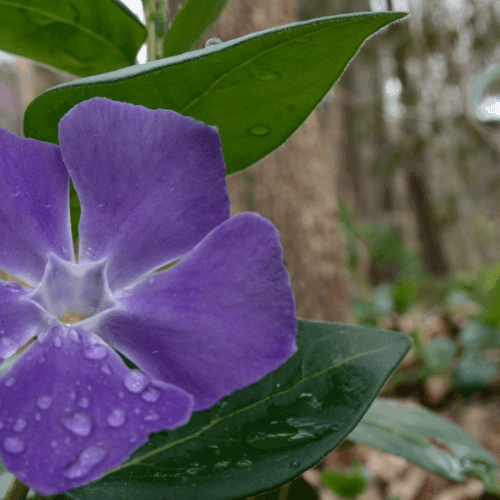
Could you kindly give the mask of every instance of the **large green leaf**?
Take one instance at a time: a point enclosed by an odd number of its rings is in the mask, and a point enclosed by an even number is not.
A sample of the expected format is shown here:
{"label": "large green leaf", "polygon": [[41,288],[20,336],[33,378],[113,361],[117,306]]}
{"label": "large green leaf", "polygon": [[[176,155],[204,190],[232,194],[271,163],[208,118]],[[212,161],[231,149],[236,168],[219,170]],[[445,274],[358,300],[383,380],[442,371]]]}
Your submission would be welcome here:
{"label": "large green leaf", "polygon": [[410,347],[409,338],[398,333],[355,326],[298,320],[297,353],[284,365],[258,382],[229,396],[210,409],[195,413],[187,425],[174,431],[154,434],[146,445],[133,454],[130,460],[100,480],[67,493],[72,499],[141,500],[153,499],[172,500],[187,499],[224,500],[238,498],[273,488],[290,480],[319,461],[338,445],[359,421],[389,375]]}
{"label": "large green leaf", "polygon": [[219,16],[226,3],[227,0],[188,0],[181,8],[174,19],[168,31],[164,44],[164,56],[167,57],[180,54],[189,50],[200,40],[203,34],[213,23]]}
{"label": "large green leaf", "polygon": [[500,494],[500,482],[498,474],[500,466],[489,453],[485,450],[467,433],[455,425],[420,407],[405,407],[391,400],[377,399],[351,434],[349,438],[400,456],[437,474],[455,481],[461,481],[467,476],[480,477],[489,492]]}
{"label": "large green leaf", "polygon": [[142,105],[152,109],[162,108],[171,109],[218,127],[221,136],[228,174],[249,166],[279,146],[306,118],[331,87],[364,40],[375,31],[407,14],[397,12],[393,13],[371,13],[330,17],[288,25],[257,33],[207,48],[93,77],[81,79],[51,89],[37,97],[28,107],[25,117],[25,136],[57,144],[57,126],[60,119],[68,110],[79,102],[97,96],[101,96]]}
{"label": "large green leaf", "polygon": [[88,76],[111,71],[134,64],[136,55],[146,37],[146,29],[130,10],[118,0],[0,0],[0,49],[35,60],[79,76]]}

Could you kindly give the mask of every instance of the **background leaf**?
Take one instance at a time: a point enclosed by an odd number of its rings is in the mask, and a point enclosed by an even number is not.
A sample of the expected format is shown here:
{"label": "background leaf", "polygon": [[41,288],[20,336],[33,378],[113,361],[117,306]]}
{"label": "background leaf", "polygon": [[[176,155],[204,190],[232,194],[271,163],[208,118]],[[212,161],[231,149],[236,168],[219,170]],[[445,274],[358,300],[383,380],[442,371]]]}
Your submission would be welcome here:
{"label": "background leaf", "polygon": [[118,0],[0,0],[0,49],[35,60],[79,76],[87,76],[111,71],[134,64],[136,55],[146,38],[146,29],[131,11]]}
{"label": "background leaf", "polygon": [[188,51],[199,41],[204,33],[215,21],[219,16],[226,3],[226,0],[187,0],[182,6],[173,21],[168,31],[164,44],[164,57],[168,57]]}
{"label": "background leaf", "polygon": [[377,399],[366,413],[362,420],[350,435],[349,439],[367,444],[402,457],[435,473],[455,481],[463,481],[466,475],[476,477],[483,481],[488,491],[492,493],[500,493],[500,481],[497,473],[500,467],[490,454],[485,450],[467,433],[455,425],[420,407],[404,407],[389,399]]}
{"label": "background leaf", "polygon": [[274,28],[200,50],[98,76],[82,79],[55,87],[37,97],[27,109],[24,122],[25,136],[45,141],[57,143],[57,126],[61,117],[78,102],[98,96],[139,104],[152,109],[162,108],[171,109],[218,127],[221,136],[228,173],[233,173],[247,167],[275,149],[302,123],[328,91],[366,38],[382,27],[406,15],[399,12],[389,13],[369,13],[328,17]]}
{"label": "background leaf", "polygon": [[74,500],[99,498],[127,500],[202,498],[206,500],[225,500],[243,497],[273,488],[290,480],[319,461],[338,445],[359,421],[384,382],[411,346],[408,337],[398,333],[355,326],[298,320],[297,353],[284,365],[258,382],[229,396],[210,409],[195,413],[187,425],[173,431],[156,434],[123,465],[107,474],[103,479],[66,493]]}

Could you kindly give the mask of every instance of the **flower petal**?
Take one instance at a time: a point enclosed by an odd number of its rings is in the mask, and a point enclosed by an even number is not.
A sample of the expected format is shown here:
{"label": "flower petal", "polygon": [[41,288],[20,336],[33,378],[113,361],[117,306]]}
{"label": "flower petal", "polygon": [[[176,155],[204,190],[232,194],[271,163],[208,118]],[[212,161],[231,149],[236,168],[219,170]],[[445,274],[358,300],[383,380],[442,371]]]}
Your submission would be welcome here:
{"label": "flower petal", "polygon": [[183,388],[195,397],[195,410],[201,410],[211,406],[223,397],[258,380],[278,367],[295,352],[296,323],[294,316],[294,302],[287,273],[282,264],[282,252],[277,231],[270,222],[253,213],[245,213],[233,217],[215,229],[185,257],[171,269],[151,275],[117,297],[118,308],[106,315],[97,333],[150,375]]}
{"label": "flower petal", "polygon": [[14,355],[16,351],[36,335],[40,323],[45,316],[40,308],[27,298],[27,295],[30,290],[23,287],[17,283],[0,281],[0,360],[4,360]]}
{"label": "flower petal", "polygon": [[65,260],[73,261],[73,250],[69,214],[69,182],[68,173],[62,161],[59,149],[56,145],[19,137],[8,131],[0,128],[0,240],[2,245],[0,252],[0,268],[33,285],[40,281],[49,254],[53,253]]}
{"label": "flower petal", "polygon": [[59,323],[28,348],[0,378],[0,455],[6,468],[31,488],[43,495],[57,494],[100,478],[110,468],[119,466],[133,451],[146,442],[149,433],[175,428],[186,423],[190,417],[193,398],[178,387],[150,380],[143,372],[128,369],[118,354],[92,334],[74,328],[69,329]]}
{"label": "flower petal", "polygon": [[229,217],[229,201],[224,177],[225,170],[219,137],[215,129],[191,118],[166,110],[154,110],[101,98],[94,98],[74,106],[61,120],[59,126],[59,139],[63,157],[81,202],[82,212],[79,229],[80,235],[80,262],[109,259],[108,274],[111,289],[114,290],[153,270],[182,256],[201,240],[208,232]]}

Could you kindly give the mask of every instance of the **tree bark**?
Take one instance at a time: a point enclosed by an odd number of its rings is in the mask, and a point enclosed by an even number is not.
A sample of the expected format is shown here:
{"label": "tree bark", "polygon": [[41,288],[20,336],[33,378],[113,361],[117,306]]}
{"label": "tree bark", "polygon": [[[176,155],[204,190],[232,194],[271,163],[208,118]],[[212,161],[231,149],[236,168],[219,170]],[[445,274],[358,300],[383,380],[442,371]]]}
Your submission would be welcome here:
{"label": "tree bark", "polygon": [[[227,177],[233,215],[246,210],[256,211],[273,222],[279,230],[281,243],[284,251],[284,261],[291,278],[292,289],[295,295],[297,316],[318,320],[348,322],[350,291],[349,276],[344,265],[344,255],[336,215],[336,180],[337,158],[325,124],[332,119],[330,114],[316,109],[293,135],[279,148],[247,170]],[[297,21],[292,0],[229,0],[222,15],[202,40],[217,37],[224,41],[262,30]]]}

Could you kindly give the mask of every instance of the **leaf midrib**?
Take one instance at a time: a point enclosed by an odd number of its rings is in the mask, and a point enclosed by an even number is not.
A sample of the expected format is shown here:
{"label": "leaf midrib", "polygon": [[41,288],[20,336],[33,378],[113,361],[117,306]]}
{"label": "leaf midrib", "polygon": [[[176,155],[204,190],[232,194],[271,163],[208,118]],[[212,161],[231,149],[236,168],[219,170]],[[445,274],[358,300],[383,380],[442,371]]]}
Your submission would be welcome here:
{"label": "leaf midrib", "polygon": [[17,2],[6,0],[0,0],[0,5],[3,4],[9,7],[16,8],[20,10],[29,11],[43,15],[55,21],[63,22],[63,23],[74,27],[93,38],[102,42],[112,48],[115,52],[119,54],[128,66],[128,61],[125,54],[114,44],[109,40],[101,36],[82,25],[72,22],[66,18],[55,15],[51,12],[42,10],[34,7],[24,5]]}
{"label": "leaf midrib", "polygon": [[108,472],[103,477],[140,463],[152,456],[154,456],[167,450],[199,436],[214,426],[227,419],[249,410],[268,401],[288,393],[306,382],[322,375],[347,363],[364,356],[373,354],[393,347],[396,344],[390,344],[375,350],[359,353],[343,360],[336,364],[332,365],[321,371],[309,376],[303,378],[296,384],[287,389],[271,395],[267,396],[263,399],[245,407],[239,409],[222,417],[218,417],[194,433],[172,442],[127,462],[119,467]]}

